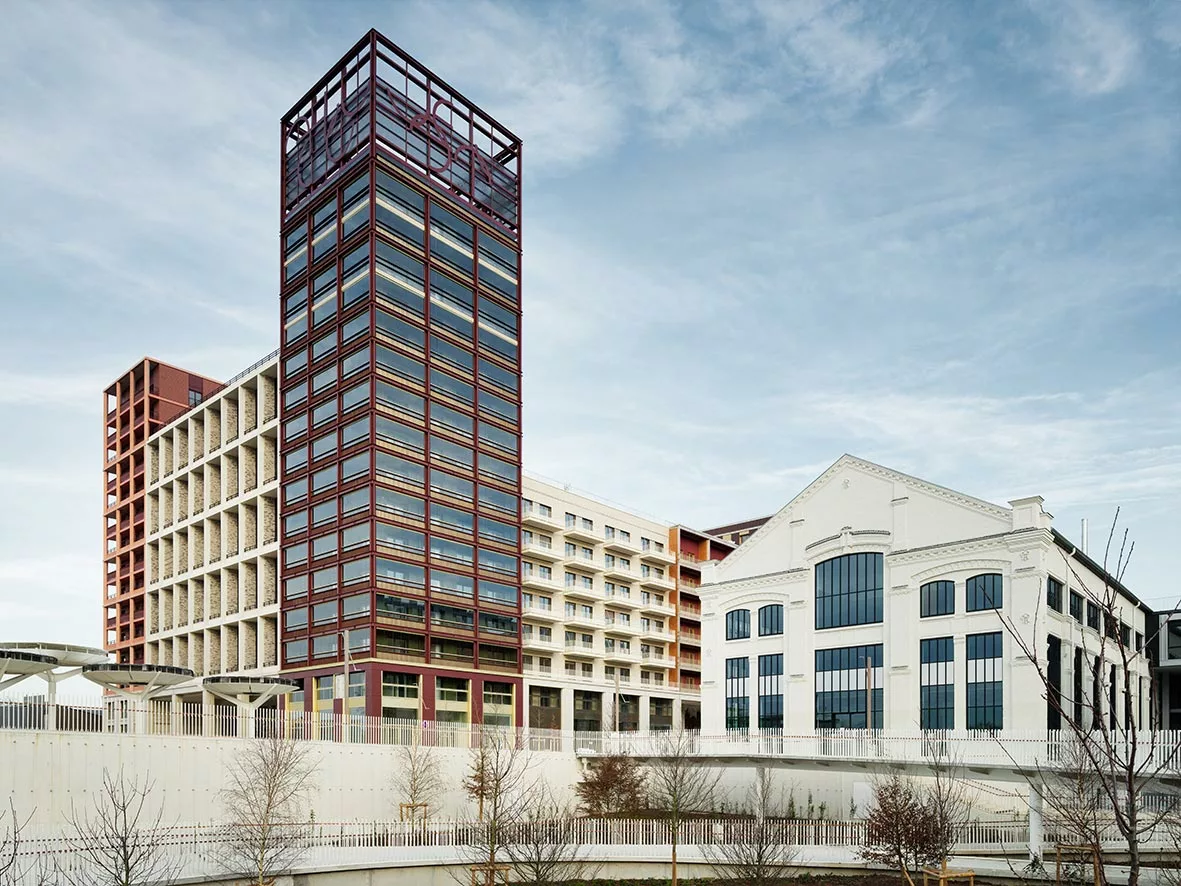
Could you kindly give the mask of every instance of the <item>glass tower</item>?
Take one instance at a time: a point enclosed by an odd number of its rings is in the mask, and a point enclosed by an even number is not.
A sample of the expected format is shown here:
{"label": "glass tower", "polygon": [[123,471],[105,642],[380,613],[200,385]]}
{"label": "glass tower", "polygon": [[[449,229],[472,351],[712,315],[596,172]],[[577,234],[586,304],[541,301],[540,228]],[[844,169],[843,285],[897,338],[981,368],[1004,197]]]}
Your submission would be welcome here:
{"label": "glass tower", "polygon": [[373,30],[318,82],[282,119],[281,244],[282,666],[305,682],[290,704],[307,710],[453,722],[520,723],[520,140]]}

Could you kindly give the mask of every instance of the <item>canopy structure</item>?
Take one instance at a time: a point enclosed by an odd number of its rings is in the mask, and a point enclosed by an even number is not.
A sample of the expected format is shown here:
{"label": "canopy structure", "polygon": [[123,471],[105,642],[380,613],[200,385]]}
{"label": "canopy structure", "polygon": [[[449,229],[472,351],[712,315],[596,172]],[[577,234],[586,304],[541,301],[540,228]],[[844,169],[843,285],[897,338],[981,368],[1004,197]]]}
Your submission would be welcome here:
{"label": "canopy structure", "polygon": [[168,689],[193,678],[195,673],[190,669],[171,666],[144,664],[121,664],[105,662],[82,666],[81,671],[85,678],[122,697],[132,700],[148,700]]}
{"label": "canopy structure", "polygon": [[277,676],[230,675],[205,676],[201,687],[215,696],[236,705],[240,723],[237,734],[244,737],[255,737],[255,713],[266,702],[288,694],[300,688],[299,681]]}
{"label": "canopy structure", "polygon": [[48,655],[12,649],[0,649],[0,690],[8,688],[32,676],[42,675],[52,671],[59,663],[57,658]]}

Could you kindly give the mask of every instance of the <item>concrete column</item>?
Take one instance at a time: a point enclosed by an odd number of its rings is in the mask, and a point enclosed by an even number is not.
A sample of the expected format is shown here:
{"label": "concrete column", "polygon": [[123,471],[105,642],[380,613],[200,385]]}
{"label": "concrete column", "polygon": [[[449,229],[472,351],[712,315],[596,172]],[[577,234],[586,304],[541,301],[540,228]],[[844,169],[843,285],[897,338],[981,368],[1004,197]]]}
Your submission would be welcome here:
{"label": "concrete column", "polygon": [[205,737],[211,737],[215,734],[216,702],[215,696],[207,690],[203,689],[201,693],[201,734]]}
{"label": "concrete column", "polygon": [[1035,785],[1031,784],[1029,790],[1029,855],[1031,861],[1040,861],[1042,857],[1042,846],[1044,837],[1043,816],[1043,797]]}
{"label": "concrete column", "polygon": [[639,732],[646,733],[650,731],[650,709],[651,699],[649,695],[643,694],[638,696],[639,700]]}
{"label": "concrete column", "polygon": [[681,700],[679,696],[673,698],[672,722],[672,726],[674,730],[683,728],[682,709]]}
{"label": "concrete column", "polygon": [[568,687],[560,688],[560,728],[565,733],[569,733],[573,731],[574,725],[574,690]]}
{"label": "concrete column", "polygon": [[181,725],[183,721],[183,702],[181,698],[178,694],[174,694],[170,700],[170,721],[169,732],[172,736],[181,734],[182,729]]}

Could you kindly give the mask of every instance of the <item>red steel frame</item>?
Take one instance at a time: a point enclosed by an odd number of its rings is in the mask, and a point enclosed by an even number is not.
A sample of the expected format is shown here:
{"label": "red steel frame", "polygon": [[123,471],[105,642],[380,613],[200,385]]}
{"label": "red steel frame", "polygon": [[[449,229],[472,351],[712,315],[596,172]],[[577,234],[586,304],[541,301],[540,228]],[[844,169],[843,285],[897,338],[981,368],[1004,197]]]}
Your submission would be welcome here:
{"label": "red steel frame", "polygon": [[[367,415],[370,419],[370,475],[363,483],[333,487],[334,497],[355,488],[369,488],[369,511],[336,522],[337,529],[376,518],[374,455],[377,449],[374,421],[378,411],[372,389],[380,377],[372,353],[379,338],[374,324],[375,172],[379,167],[413,186],[430,201],[437,202],[476,227],[478,237],[492,237],[515,252],[520,276],[520,141],[378,33],[372,30],[283,117],[282,128],[280,274],[285,273],[284,246],[289,233],[307,225],[311,266],[309,216],[339,194],[366,169],[369,176],[369,223],[365,227],[370,257],[368,298],[337,311],[334,320],[288,344],[281,307],[280,454],[285,454],[283,435],[287,421],[331,398],[313,395],[289,413],[282,404],[288,387],[320,370],[310,365],[287,376],[286,360],[329,329],[339,329],[346,319],[369,311],[369,329],[361,339],[371,351],[368,371],[349,380],[348,386],[367,377],[371,386],[369,405],[310,432],[301,442]],[[420,628],[379,622],[373,596],[381,588],[371,567],[379,553],[372,538],[368,547],[287,569],[281,552],[281,579],[369,556],[371,565],[370,582],[288,601],[281,586],[280,655],[285,673],[305,678],[341,674],[343,653],[315,661],[309,648],[307,661],[286,661],[287,640],[336,633],[344,629],[369,633],[369,653],[353,655],[353,670],[366,673],[366,714],[381,714],[381,673],[392,671],[419,675],[422,716],[434,719],[433,676],[467,677],[472,721],[482,720],[483,684],[490,680],[514,685],[515,723],[522,722],[519,576],[490,575],[446,563],[449,572],[489,578],[518,588],[517,604],[508,607],[435,595],[428,580],[421,594],[429,613]],[[432,624],[428,609],[432,601],[516,617],[518,625],[516,637],[485,637],[476,626],[470,633],[454,632]],[[370,595],[370,612],[359,619],[286,631],[286,612],[359,593],[365,587]],[[426,652],[417,662],[380,656],[375,643],[379,627],[422,636]],[[516,460],[499,451],[491,454],[516,464],[517,484],[501,488],[515,499],[515,514],[485,514],[520,526],[520,353],[515,366],[501,365],[517,375],[517,422],[509,430],[517,436]],[[431,660],[431,640],[437,637],[472,643],[473,667],[457,667]],[[481,642],[514,649],[517,664],[509,671],[479,660]],[[332,264],[325,261],[284,283],[281,303]],[[357,229],[344,244],[338,209],[335,259],[366,241]],[[280,526],[281,547],[307,540],[313,534]],[[281,463],[281,485],[314,472],[306,466],[288,471]],[[280,503],[281,516],[330,498],[310,496],[295,508]],[[430,325],[429,315],[412,319],[429,334],[451,334]],[[451,342],[477,354],[474,310],[472,340]],[[384,517],[432,536],[431,526]],[[307,679],[304,705],[313,706],[314,680]],[[425,426],[430,429],[430,389],[416,392],[426,398]],[[519,530],[512,546],[500,549],[520,559]],[[429,285],[433,264],[428,245],[423,256]],[[430,558],[398,557],[429,569]],[[426,482],[423,496],[427,509],[436,495]],[[489,480],[474,471],[469,476],[476,485]],[[464,380],[480,390],[478,372]],[[442,497],[444,504],[463,509],[463,503]],[[520,342],[519,287],[515,310]],[[484,545],[476,533],[463,543]],[[337,338],[336,358],[346,348]],[[458,441],[481,450],[479,441]],[[339,713],[343,702],[334,698],[333,709]],[[420,458],[428,471],[432,461],[424,455]],[[477,291],[473,262],[472,290]],[[424,363],[433,364],[428,348]],[[482,359],[496,355],[479,350]],[[398,595],[416,596],[400,588]],[[475,503],[465,506],[475,515]]]}

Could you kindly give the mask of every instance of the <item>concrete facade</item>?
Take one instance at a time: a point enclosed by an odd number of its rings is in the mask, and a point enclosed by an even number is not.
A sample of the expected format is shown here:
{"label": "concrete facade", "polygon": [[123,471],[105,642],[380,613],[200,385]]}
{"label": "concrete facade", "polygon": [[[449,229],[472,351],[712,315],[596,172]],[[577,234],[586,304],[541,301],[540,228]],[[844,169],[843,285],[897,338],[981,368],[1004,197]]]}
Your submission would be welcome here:
{"label": "concrete facade", "polygon": [[191,668],[198,677],[222,674],[275,674],[279,669],[278,530],[278,448],[277,359],[274,355],[152,436],[147,443],[147,663]]}

